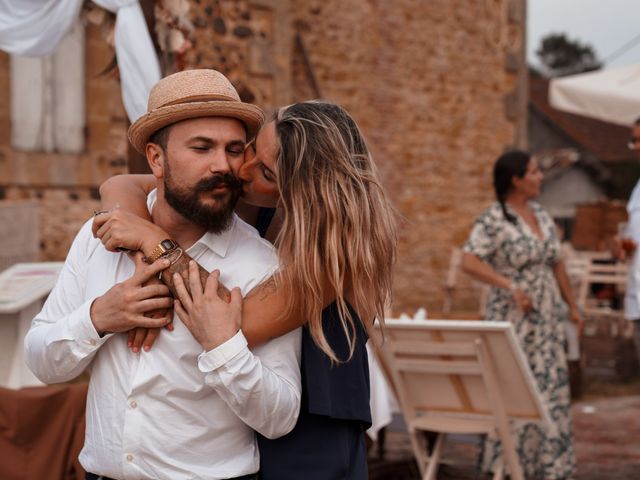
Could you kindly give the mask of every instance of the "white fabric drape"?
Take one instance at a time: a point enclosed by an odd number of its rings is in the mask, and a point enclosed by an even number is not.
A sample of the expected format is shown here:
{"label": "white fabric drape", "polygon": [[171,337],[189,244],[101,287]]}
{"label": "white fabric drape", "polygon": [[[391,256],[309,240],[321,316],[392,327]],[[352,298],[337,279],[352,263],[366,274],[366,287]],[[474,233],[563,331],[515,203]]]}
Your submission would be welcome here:
{"label": "white fabric drape", "polygon": [[[151,88],[161,77],[159,64],[142,10],[137,0],[92,0],[98,5],[116,14],[115,35],[116,55],[120,73],[123,103],[131,123],[145,113],[148,95]],[[83,0],[0,0],[0,49],[15,55],[26,56],[44,56],[53,52],[78,16]]]}
{"label": "white fabric drape", "polygon": [[92,0],[98,5],[112,12],[117,14],[115,28],[115,41],[116,53],[120,74],[123,101],[129,120],[133,122],[146,112],[147,102],[150,89],[161,77],[159,62],[146,24],[142,10],[137,0]]}
{"label": "white fabric drape", "polygon": [[82,0],[0,0],[0,49],[14,55],[37,57],[48,55],[54,51],[60,41],[69,30],[77,18],[83,2]]}

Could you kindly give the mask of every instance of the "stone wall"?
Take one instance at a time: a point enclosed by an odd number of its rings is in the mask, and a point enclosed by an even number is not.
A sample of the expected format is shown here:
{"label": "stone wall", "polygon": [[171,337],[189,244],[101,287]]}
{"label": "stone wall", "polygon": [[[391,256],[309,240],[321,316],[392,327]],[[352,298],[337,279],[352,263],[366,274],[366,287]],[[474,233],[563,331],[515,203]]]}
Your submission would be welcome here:
{"label": "stone wall", "polygon": [[40,226],[41,260],[62,260],[79,228],[99,205],[97,188],[101,182],[112,175],[126,171],[127,141],[126,137],[127,119],[121,102],[120,87],[115,73],[99,75],[113,59],[113,52],[104,42],[98,28],[89,26],[86,31],[85,66],[87,111],[86,142],[85,151],[79,154],[36,153],[16,150],[11,147],[10,93],[9,74],[10,56],[0,51],[0,200],[35,199],[40,203]]}
{"label": "stone wall", "polygon": [[[246,101],[253,101],[269,110],[276,106],[320,96],[341,103],[353,114],[368,138],[400,220],[400,249],[396,277],[394,312],[411,312],[422,305],[436,311],[442,305],[444,280],[452,247],[463,244],[474,218],[492,201],[490,170],[494,158],[508,146],[524,145],[526,109],[526,69],[524,64],[525,0],[490,0],[469,2],[464,0],[296,0],[203,0],[192,2],[191,18],[195,27],[194,46],[184,57],[185,66],[216,68],[228,75]],[[0,186],[8,198],[40,196],[43,203],[43,259],[61,259],[78,225],[96,207],[91,195],[101,180],[124,169],[126,149],[126,122],[116,78],[95,76],[113,55],[96,32],[89,28],[87,55],[88,112],[87,149],[83,155],[26,155],[9,148],[7,56],[0,54],[0,166]],[[475,294],[466,288],[456,296],[456,308],[471,308]]]}

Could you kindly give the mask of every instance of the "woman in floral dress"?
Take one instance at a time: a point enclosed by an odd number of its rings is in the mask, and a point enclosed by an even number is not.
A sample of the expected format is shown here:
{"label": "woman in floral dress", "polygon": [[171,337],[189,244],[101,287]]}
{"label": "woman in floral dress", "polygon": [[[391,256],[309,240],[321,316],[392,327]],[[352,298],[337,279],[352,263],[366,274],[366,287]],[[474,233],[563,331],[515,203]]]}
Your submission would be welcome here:
{"label": "woman in floral dress", "polygon": [[[515,430],[516,445],[526,479],[545,480],[570,479],[574,475],[576,463],[572,443],[568,370],[564,349],[564,320],[568,317],[580,327],[582,323],[563,263],[560,258],[560,245],[553,220],[540,206],[530,200],[539,195],[543,176],[536,161],[525,152],[515,151],[500,156],[494,167],[494,185],[497,201],[481,214],[476,221],[464,249],[463,267],[464,271],[492,287],[486,305],[486,319],[508,321],[513,324],[553,423],[553,429],[545,429],[536,424],[525,424]],[[485,443],[482,454],[483,471],[493,471],[501,453],[500,442],[490,438]]]}

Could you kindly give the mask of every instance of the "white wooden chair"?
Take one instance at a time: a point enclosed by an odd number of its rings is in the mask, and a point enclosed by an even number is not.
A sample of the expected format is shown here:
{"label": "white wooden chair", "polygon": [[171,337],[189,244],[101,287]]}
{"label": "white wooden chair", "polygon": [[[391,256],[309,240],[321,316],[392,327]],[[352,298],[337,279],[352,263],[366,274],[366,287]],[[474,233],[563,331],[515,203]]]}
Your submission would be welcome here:
{"label": "white wooden chair", "polygon": [[[549,425],[549,419],[524,356],[510,323],[504,322],[436,320],[411,321],[388,319],[386,323],[385,344],[375,353],[380,355],[389,372],[409,430],[412,446],[423,480],[434,480],[448,433],[467,434],[484,433],[497,436],[503,444],[504,458],[493,479],[503,479],[505,466],[513,480],[523,480],[523,473],[517,455],[510,427],[514,420],[542,422]],[[425,431],[437,432],[435,446],[429,455],[424,433]]]}
{"label": "white wooden chair", "polygon": [[585,326],[584,335],[589,336],[594,336],[599,332],[605,334],[611,338],[631,338],[633,330],[631,322],[625,319],[622,308],[615,309],[607,302],[593,296],[591,287],[595,284],[606,285],[614,285],[621,296],[626,290],[628,279],[628,264],[619,262],[617,263],[590,263],[582,278],[577,295],[577,303],[585,316]]}
{"label": "white wooden chair", "polygon": [[618,262],[619,263],[590,263],[582,277],[577,297],[577,302],[584,312],[590,314],[607,313],[611,313],[611,309],[610,305],[603,305],[595,298],[591,297],[591,286],[595,284],[614,285],[623,293],[626,289],[628,274],[628,268],[626,264]]}
{"label": "white wooden chair", "polygon": [[594,251],[574,250],[570,243],[566,242],[562,244],[562,256],[565,266],[568,275],[575,293],[579,292],[581,284],[591,265],[598,261],[605,261],[612,260],[610,252],[604,251]]}

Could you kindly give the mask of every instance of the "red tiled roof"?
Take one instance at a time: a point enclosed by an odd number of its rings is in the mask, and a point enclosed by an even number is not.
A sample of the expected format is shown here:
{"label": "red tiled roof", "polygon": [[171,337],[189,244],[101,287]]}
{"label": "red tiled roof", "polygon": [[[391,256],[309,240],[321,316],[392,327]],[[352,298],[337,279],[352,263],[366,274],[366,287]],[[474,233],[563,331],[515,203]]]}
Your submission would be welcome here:
{"label": "red tiled roof", "polygon": [[578,115],[562,112],[550,106],[548,98],[548,88],[549,80],[533,72],[529,76],[529,98],[530,106],[544,116],[566,134],[585,149],[589,151],[602,161],[614,162],[632,160],[633,156],[626,146],[629,136],[629,128]]}

